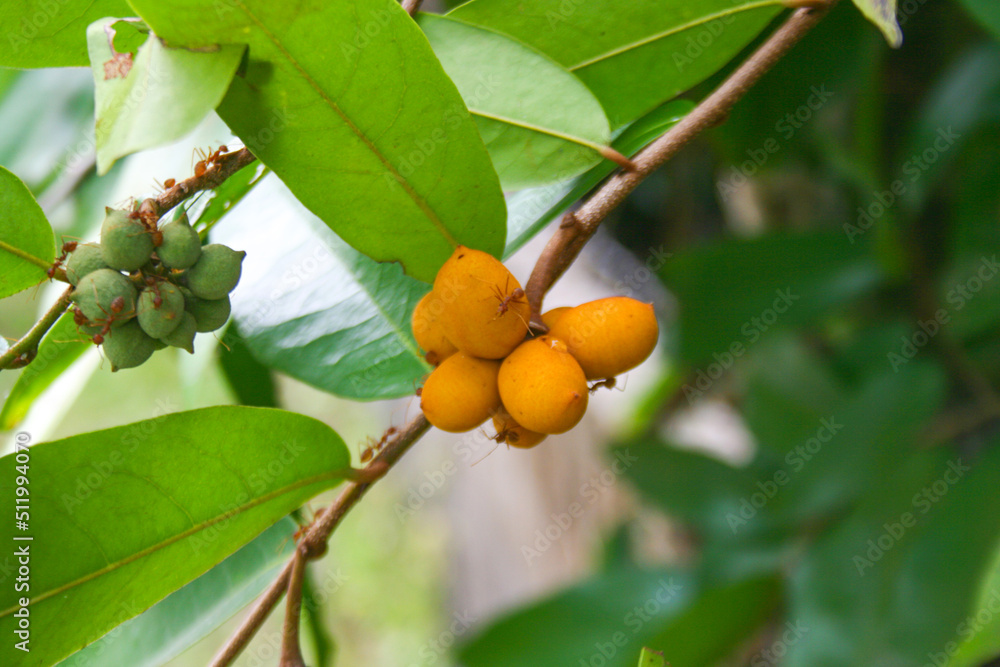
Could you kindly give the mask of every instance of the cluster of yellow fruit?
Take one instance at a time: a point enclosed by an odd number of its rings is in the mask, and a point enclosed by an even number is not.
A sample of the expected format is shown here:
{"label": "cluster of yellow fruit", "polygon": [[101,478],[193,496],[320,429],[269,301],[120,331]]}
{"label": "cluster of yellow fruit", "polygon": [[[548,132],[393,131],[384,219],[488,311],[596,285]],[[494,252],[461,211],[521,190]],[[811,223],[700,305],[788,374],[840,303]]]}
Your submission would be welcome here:
{"label": "cluster of yellow fruit", "polygon": [[491,417],[497,432],[496,441],[523,448],[535,446],[549,434],[563,433],[574,427],[586,412],[590,388],[587,380],[610,385],[610,379],[638,365],[649,356],[657,343],[658,327],[651,305],[625,297],[604,298],[574,307],[556,308],[541,315],[549,333],[535,337],[529,336],[530,309],[520,284],[501,262],[484,252],[460,246],[438,272],[432,290],[415,307],[412,322],[415,339],[436,369],[428,376],[421,392],[421,408],[430,423],[448,432],[470,431]]}

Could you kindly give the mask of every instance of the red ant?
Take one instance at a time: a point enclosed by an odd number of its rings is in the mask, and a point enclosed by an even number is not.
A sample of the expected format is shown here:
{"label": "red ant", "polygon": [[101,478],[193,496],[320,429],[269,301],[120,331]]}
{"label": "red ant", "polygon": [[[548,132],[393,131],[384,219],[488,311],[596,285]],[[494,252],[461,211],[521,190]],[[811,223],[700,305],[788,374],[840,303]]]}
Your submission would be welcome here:
{"label": "red ant", "polygon": [[370,444],[363,450],[360,456],[360,462],[365,463],[371,461],[375,453],[379,452],[386,444],[389,437],[397,432],[397,427],[389,427],[376,444],[370,436],[367,440]]}
{"label": "red ant", "polygon": [[[101,345],[104,341],[104,337],[108,334],[115,319],[124,309],[125,303],[124,297],[119,295],[113,298],[110,304],[111,314],[104,313],[107,315],[103,322],[97,322],[103,324],[99,333],[93,335],[92,340],[95,345]],[[74,313],[74,320],[78,325],[77,315]],[[80,316],[83,315],[81,311]]]}
{"label": "red ant", "polygon": [[497,297],[500,301],[497,311],[497,317],[500,317],[508,311],[510,303],[524,304],[525,302],[521,300],[525,295],[524,290],[519,287],[514,289],[509,296],[503,297],[503,296],[498,287],[496,287]]}
{"label": "red ant", "polygon": [[176,181],[174,178],[170,178],[165,180],[163,184],[164,188],[168,190],[174,187],[176,183]]}
{"label": "red ant", "polygon": [[131,212],[128,217],[134,220],[139,219],[145,227],[147,232],[151,235],[155,247],[159,247],[162,243],[162,233],[157,227],[157,215],[151,211],[145,210],[139,209]]}
{"label": "red ant", "polygon": [[73,241],[63,243],[61,250],[62,250],[62,254],[54,260],[52,267],[51,267],[45,271],[49,279],[54,278],[56,272],[61,265],[66,259],[68,255],[77,249],[78,242]]}
{"label": "red ant", "polygon": [[228,147],[225,145],[220,145],[219,149],[212,153],[210,146],[208,154],[198,149],[199,156],[204,158],[196,163],[194,169],[194,173],[195,177],[201,177],[215,164],[216,164],[224,153],[228,152]]}
{"label": "red ant", "polygon": [[[615,388],[617,382],[615,377],[611,377],[604,380],[598,381],[590,386],[589,390],[592,394],[602,387],[606,387],[610,390]],[[620,391],[624,391],[624,388],[621,388]]]}

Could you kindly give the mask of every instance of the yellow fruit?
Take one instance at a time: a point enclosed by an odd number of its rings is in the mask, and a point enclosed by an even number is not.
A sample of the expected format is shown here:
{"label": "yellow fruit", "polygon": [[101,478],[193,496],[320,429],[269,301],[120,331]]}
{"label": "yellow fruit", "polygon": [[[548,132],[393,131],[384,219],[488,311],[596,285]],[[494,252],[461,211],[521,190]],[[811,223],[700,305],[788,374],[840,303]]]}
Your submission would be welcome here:
{"label": "yellow fruit", "polygon": [[497,379],[501,361],[479,359],[459,352],[445,360],[428,376],[421,393],[421,408],[429,421],[442,430],[450,432],[463,432],[473,429],[491,416],[501,405]]}
{"label": "yellow fruit", "polygon": [[535,446],[544,440],[547,436],[527,429],[517,423],[502,406],[493,416],[492,420],[497,433],[496,440],[515,447],[528,449]]}
{"label": "yellow fruit", "polygon": [[434,311],[443,305],[439,300],[432,301],[433,291],[423,297],[415,308],[412,317],[412,327],[414,336],[418,344],[426,353],[425,357],[430,364],[438,365],[458,350],[445,336]]}
{"label": "yellow fruit", "polygon": [[[440,269],[434,281],[432,308],[436,312],[440,311],[438,318],[445,335],[458,349],[470,355],[486,359],[500,359],[506,357],[525,337],[530,316],[530,308],[518,282],[502,263],[487,253],[459,245],[452,256]],[[440,306],[435,306],[434,301],[440,302]]]}
{"label": "yellow fruit", "polygon": [[654,350],[658,336],[658,325],[651,305],[626,297],[611,297],[593,301],[576,306],[561,316],[550,329],[549,335],[564,340],[573,356],[578,362],[588,379],[610,378],[633,368],[646,359]]}
{"label": "yellow fruit", "polygon": [[542,321],[550,330],[554,325],[562,317],[562,315],[571,310],[571,307],[557,307],[542,314]]}
{"label": "yellow fruit", "polygon": [[543,434],[563,433],[574,427],[582,418],[588,404],[588,388],[584,374],[579,365],[569,353],[565,343],[551,336],[543,336],[523,343],[503,361],[498,378],[499,392],[505,408],[517,423],[530,430]]}

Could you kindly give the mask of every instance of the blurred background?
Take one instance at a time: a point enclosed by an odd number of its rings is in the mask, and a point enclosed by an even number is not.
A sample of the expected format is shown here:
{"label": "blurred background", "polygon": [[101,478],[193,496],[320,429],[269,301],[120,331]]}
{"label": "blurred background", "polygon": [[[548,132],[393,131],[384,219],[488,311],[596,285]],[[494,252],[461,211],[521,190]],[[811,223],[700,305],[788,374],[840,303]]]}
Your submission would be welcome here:
{"label": "blurred background", "polygon": [[[312,565],[306,662],[315,665],[605,666],[635,664],[642,644],[663,651],[671,665],[982,665],[1000,655],[1000,278],[1000,8],[986,0],[906,0],[899,8],[905,44],[893,51],[849,3],[842,3],[734,108],[727,122],[696,141],[647,181],[614,214],[545,301],[549,308],[621,293],[656,303],[663,338],[653,358],[594,397],[580,426],[529,451],[498,449],[485,432],[428,435],[358,504],[335,534],[327,557]],[[275,404],[329,422],[356,452],[419,410],[416,398],[362,403],[341,400],[258,364],[232,328],[223,340],[201,335],[194,357],[171,349],[137,369],[112,376],[95,349],[86,353],[24,414],[7,420],[41,441],[198,407],[228,403]],[[93,80],[86,69],[0,72],[0,162],[27,182],[61,235],[94,239],[105,207],[152,194],[157,181],[189,175],[194,147],[237,143],[214,116],[181,142],[121,160],[105,178],[93,174]],[[267,177],[212,230],[219,241],[250,250],[245,270],[251,282],[265,276],[269,246],[290,252],[327,231],[310,223],[277,180]],[[0,334],[19,337],[56,297],[57,287],[44,285],[0,302]],[[244,588],[249,601],[290,550],[291,519],[252,544],[265,566]],[[167,663],[173,667],[204,664],[240,621],[240,614]],[[276,665],[280,609],[236,664]],[[546,229],[507,262],[523,284],[551,231]],[[121,664],[105,657],[72,657],[66,664]],[[683,97],[697,102],[726,71]],[[3,373],[0,390],[6,397],[18,374]]]}

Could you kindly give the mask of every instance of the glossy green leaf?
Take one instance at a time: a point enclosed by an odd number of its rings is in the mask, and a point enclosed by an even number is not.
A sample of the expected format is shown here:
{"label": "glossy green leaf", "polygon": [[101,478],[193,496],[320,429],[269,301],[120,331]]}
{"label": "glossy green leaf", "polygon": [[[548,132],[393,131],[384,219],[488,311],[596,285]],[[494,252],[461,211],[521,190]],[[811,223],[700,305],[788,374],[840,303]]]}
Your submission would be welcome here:
{"label": "glossy green leaf", "polygon": [[670,665],[696,667],[711,667],[733,652],[767,621],[781,601],[782,585],[780,577],[773,575],[768,577],[742,581],[728,586],[706,591],[687,609],[651,640],[651,644],[662,648],[663,654]]}
{"label": "glossy green leaf", "polygon": [[902,31],[896,19],[896,10],[897,0],[853,0],[855,5],[869,21],[873,23],[883,34],[887,42],[894,48],[900,47],[903,39]]}
{"label": "glossy green leaf", "polygon": [[[341,481],[349,466],[349,453],[340,437],[325,424],[301,415],[268,409],[227,406],[184,412],[32,446],[29,451],[30,517],[28,530],[16,531],[13,520],[0,527],[0,539],[10,545],[14,536],[30,536],[31,569],[30,598],[32,641],[30,654],[23,656],[8,640],[0,649],[0,663],[29,667],[49,665],[98,638],[203,573],[311,497]],[[20,605],[9,575],[0,592],[0,632],[12,638]],[[8,481],[0,488],[3,502],[14,508],[14,486]],[[0,460],[8,470],[14,471],[14,454]]]}
{"label": "glossy green leaf", "polygon": [[0,298],[6,297],[33,286],[47,279],[46,270],[40,264],[51,264],[55,256],[55,241],[53,232],[46,217],[25,184],[15,174],[0,166]]}
{"label": "glossy green leaf", "polygon": [[5,34],[0,43],[0,66],[25,68],[84,66],[88,65],[86,29],[95,20],[109,16],[131,16],[133,12],[125,0],[20,0],[0,3],[0,25],[5,26]]}
{"label": "glossy green leaf", "polygon": [[275,382],[269,369],[253,357],[236,325],[230,322],[222,339],[223,344],[217,347],[215,352],[222,372],[241,405],[264,407],[278,407]]}
{"label": "glossy green leaf", "polygon": [[237,45],[226,45],[213,50],[196,51],[179,48],[168,48],[157,38],[148,38],[135,55],[116,53],[111,46],[113,35],[111,27],[118,19],[106,18],[95,22],[87,28],[90,62],[96,89],[95,130],[98,172],[103,175],[118,158],[141,150],[175,141],[194,129],[224,97],[245,49]]}
{"label": "glossy green leaf", "polygon": [[135,7],[157,35],[179,46],[202,47],[218,43],[247,43],[250,57],[245,74],[237,77],[217,111],[247,147],[281,178],[298,199],[353,247],[379,261],[400,261],[409,275],[429,283],[459,242],[499,256],[503,248],[505,210],[498,179],[477,129],[454,84],[448,79],[418,27],[395,0],[344,0],[333,3],[299,1],[290,5],[258,0],[215,6],[196,0],[132,0]]}
{"label": "glossy green leaf", "polygon": [[677,254],[664,267],[661,273],[680,301],[680,356],[691,363],[708,362],[728,367],[762,338],[789,326],[802,324],[868,292],[881,281],[880,271],[864,242],[851,244],[843,234],[822,232],[805,235],[774,234],[751,240],[731,240]]}
{"label": "glossy green leaf", "polygon": [[89,339],[79,333],[70,313],[62,316],[43,338],[33,361],[21,371],[0,412],[0,430],[11,430],[26,416],[28,411],[40,394],[47,388],[75,361],[92,345]]}
{"label": "glossy green leaf", "polygon": [[972,16],[976,18],[983,27],[991,31],[995,38],[1000,39],[1000,6],[992,0],[960,0],[961,3]]}
{"label": "glossy green leaf", "polygon": [[411,335],[410,319],[413,308],[429,287],[403,274],[398,265],[377,263],[348,246],[299,204],[274,176],[267,178],[234,209],[233,224],[217,226],[213,238],[247,252],[240,284],[232,294],[233,316],[250,351],[263,364],[326,391],[345,397],[368,400],[413,394],[417,380],[431,369],[423,360]]}
{"label": "glossy green leaf", "polygon": [[601,104],[579,79],[545,56],[501,34],[445,17],[421,13],[418,21],[446,72],[458,88],[475,119],[505,190],[514,190],[569,179],[602,160],[598,150],[610,141],[610,131]]}
{"label": "glossy green leaf", "polygon": [[[634,667],[637,653],[671,619],[682,613],[696,596],[697,586],[691,577],[681,572],[625,569],[603,574],[526,608],[511,612],[494,623],[459,651],[460,662],[469,667],[550,667],[554,665],[603,664],[609,667]],[[540,628],[543,632],[539,641],[524,641],[529,637],[539,637]]]}
{"label": "glossy green leaf", "polygon": [[274,578],[294,552],[295,541],[290,538],[297,526],[289,517],[272,526],[207,572],[162,600],[149,609],[119,626],[97,641],[59,663],[60,667],[92,667],[96,665],[127,665],[131,667],[159,667],[205,636],[258,596]]}
{"label": "glossy green leaf", "polygon": [[[603,161],[572,181],[528,189],[512,194],[508,199],[508,237],[504,256],[509,257],[549,223],[592,189],[614,171],[619,166],[608,160]],[[659,107],[628,127],[615,139],[612,146],[622,154],[632,156],[677,123],[694,105],[686,100],[677,100]]]}
{"label": "glossy green leaf", "polygon": [[474,0],[453,10],[449,16],[510,35],[546,54],[578,76],[595,94],[604,107],[612,127],[620,127],[710,76],[746,46],[783,8],[778,0],[704,0],[698,3],[651,0],[568,2],[564,0],[542,0],[526,3],[521,0]]}

